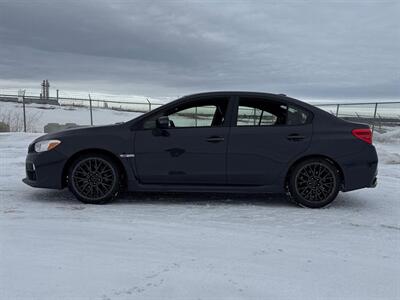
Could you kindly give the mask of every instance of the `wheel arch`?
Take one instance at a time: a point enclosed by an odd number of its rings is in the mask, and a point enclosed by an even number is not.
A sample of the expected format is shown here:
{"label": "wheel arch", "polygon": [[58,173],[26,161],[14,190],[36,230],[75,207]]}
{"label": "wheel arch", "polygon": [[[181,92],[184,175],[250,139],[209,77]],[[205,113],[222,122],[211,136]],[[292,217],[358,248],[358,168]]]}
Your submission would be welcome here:
{"label": "wheel arch", "polygon": [[312,155],[307,155],[299,158],[292,163],[288,169],[286,173],[285,180],[284,185],[285,183],[285,188],[287,187],[289,180],[290,175],[296,165],[304,161],[311,159],[323,159],[327,161],[333,165],[338,170],[340,179],[340,190],[344,189],[345,183],[345,179],[343,170],[341,166],[333,159],[332,158],[325,155],[315,154],[310,154]]}
{"label": "wheel arch", "polygon": [[68,171],[72,163],[82,155],[89,154],[101,154],[106,156],[110,158],[117,166],[122,176],[122,181],[121,183],[125,186],[126,186],[127,180],[127,173],[125,168],[123,164],[117,155],[116,155],[112,152],[104,149],[98,148],[89,148],[91,149],[87,149],[81,150],[75,153],[70,157],[69,158],[64,165],[61,178],[62,182],[62,187],[68,186],[67,185],[67,183]]}

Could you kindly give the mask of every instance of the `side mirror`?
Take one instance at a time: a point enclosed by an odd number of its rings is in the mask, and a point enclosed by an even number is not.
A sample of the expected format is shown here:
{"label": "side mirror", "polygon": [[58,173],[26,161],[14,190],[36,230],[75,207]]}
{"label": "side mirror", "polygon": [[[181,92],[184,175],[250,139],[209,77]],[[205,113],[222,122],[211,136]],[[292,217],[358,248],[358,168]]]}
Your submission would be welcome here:
{"label": "side mirror", "polygon": [[157,119],[156,124],[157,128],[164,129],[170,128],[169,127],[170,121],[168,116],[162,116]]}

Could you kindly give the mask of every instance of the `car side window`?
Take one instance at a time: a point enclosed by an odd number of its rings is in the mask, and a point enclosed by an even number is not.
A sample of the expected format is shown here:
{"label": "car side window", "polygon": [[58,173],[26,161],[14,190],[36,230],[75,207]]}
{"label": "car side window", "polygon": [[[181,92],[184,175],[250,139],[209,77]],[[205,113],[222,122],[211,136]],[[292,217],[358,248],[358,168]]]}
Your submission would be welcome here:
{"label": "car side window", "polygon": [[169,128],[181,128],[204,127],[215,127],[222,126],[225,120],[225,116],[228,104],[228,99],[209,99],[207,100],[195,101],[192,103],[180,105],[168,110],[160,112],[160,113],[153,116],[143,122],[143,129],[151,129],[156,128],[156,120],[162,116],[168,116],[170,123]]}
{"label": "car side window", "polygon": [[[169,115],[168,116],[170,120],[170,126],[179,128],[184,127],[212,127],[213,120],[217,110],[218,110],[218,106],[214,105],[207,106],[200,106],[192,107],[178,111]],[[213,126],[218,126],[222,124],[216,124]]]}
{"label": "car side window", "polygon": [[265,126],[288,125],[299,125],[304,124],[307,122],[309,115],[304,109],[290,105],[285,104],[280,102],[257,98],[240,98],[239,102],[236,126]]}

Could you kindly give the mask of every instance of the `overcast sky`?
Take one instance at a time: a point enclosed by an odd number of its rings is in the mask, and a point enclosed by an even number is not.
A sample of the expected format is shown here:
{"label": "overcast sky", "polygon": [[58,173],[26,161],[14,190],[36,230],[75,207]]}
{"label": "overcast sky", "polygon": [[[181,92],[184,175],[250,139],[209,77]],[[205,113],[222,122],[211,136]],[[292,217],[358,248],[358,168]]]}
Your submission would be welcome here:
{"label": "overcast sky", "polygon": [[66,91],[96,92],[153,96],[173,96],[202,91],[217,90],[249,90],[288,94],[295,97],[309,99],[345,99],[358,98],[381,99],[400,99],[400,1],[182,1],[105,1],[101,0],[89,1],[0,0],[0,90],[17,88],[38,89],[42,79],[49,79],[53,87]]}

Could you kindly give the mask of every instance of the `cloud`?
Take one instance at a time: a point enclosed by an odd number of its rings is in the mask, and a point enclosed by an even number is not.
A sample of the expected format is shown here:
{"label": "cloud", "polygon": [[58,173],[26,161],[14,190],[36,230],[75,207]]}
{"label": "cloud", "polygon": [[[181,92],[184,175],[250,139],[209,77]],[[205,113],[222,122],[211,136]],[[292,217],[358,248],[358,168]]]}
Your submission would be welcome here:
{"label": "cloud", "polygon": [[45,78],[65,89],[96,90],[104,92],[143,94],[151,96],[168,96],[208,90],[251,90],[287,93],[294,96],[309,98],[398,98],[400,94],[400,32],[399,28],[400,4],[395,1],[369,2],[329,2],[323,3],[307,1],[292,2],[240,1],[199,2],[177,1],[38,1],[0,2],[0,61],[1,79],[0,88],[6,88],[7,81],[26,87]]}

